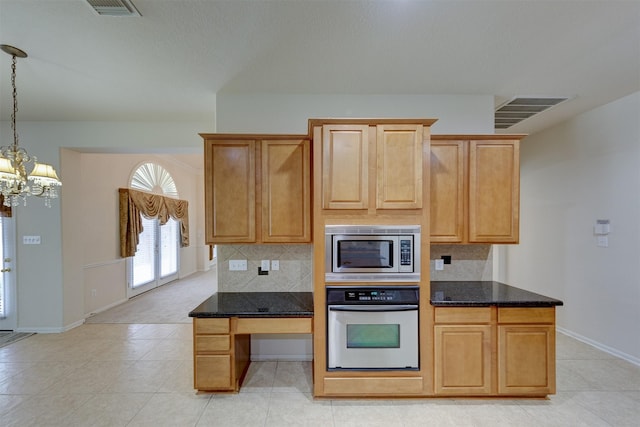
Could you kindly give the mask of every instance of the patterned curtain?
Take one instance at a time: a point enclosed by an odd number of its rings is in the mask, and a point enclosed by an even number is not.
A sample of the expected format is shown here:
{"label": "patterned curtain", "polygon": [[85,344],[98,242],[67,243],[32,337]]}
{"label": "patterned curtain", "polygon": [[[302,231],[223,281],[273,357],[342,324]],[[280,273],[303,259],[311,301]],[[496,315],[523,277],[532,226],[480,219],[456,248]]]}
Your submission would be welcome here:
{"label": "patterned curtain", "polygon": [[127,257],[134,256],[139,240],[139,234],[143,231],[141,214],[150,219],[158,218],[160,225],[164,225],[170,217],[180,222],[180,239],[181,247],[189,247],[188,201],[175,199],[156,194],[148,193],[132,189],[120,188],[119,193],[120,206],[119,210],[120,230],[120,247],[121,257]]}
{"label": "patterned curtain", "polygon": [[4,196],[0,194],[0,217],[12,217],[12,208],[4,205]]}

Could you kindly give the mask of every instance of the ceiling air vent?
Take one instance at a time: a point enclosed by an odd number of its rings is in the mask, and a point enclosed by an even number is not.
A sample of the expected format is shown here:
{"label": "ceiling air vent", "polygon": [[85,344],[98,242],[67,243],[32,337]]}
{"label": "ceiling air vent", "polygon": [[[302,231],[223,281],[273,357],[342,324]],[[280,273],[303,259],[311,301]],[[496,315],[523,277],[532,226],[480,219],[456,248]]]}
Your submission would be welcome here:
{"label": "ceiling air vent", "polygon": [[495,129],[506,129],[524,120],[542,112],[568,99],[567,97],[551,97],[547,98],[539,97],[517,97],[497,108],[495,112]]}
{"label": "ceiling air vent", "polygon": [[87,2],[99,16],[134,17],[138,17],[142,16],[130,0],[87,0]]}

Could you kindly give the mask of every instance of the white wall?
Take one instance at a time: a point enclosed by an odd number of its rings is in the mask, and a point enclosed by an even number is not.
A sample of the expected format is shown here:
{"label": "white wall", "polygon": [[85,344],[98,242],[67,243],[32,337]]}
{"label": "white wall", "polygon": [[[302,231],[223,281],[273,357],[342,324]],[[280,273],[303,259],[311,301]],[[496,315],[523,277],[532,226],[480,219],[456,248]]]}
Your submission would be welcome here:
{"label": "white wall", "polygon": [[[56,168],[63,183],[60,200],[54,201],[51,209],[45,208],[41,200],[34,198],[30,199],[27,207],[19,207],[15,210],[17,239],[16,256],[16,275],[18,307],[17,331],[60,332],[82,322],[84,311],[84,296],[79,246],[74,245],[73,239],[64,245],[62,236],[72,236],[77,222],[82,217],[70,213],[80,206],[77,197],[81,182],[78,171],[72,167],[81,157],[70,156],[63,166],[60,156],[61,148],[68,147],[100,151],[107,147],[111,152],[202,153],[202,140],[197,133],[215,131],[213,112],[211,122],[24,122],[18,124],[21,146],[44,162],[50,163]],[[42,245],[25,245],[21,243],[23,235],[41,235]],[[10,140],[10,126],[3,121],[0,131],[1,140]],[[69,203],[63,218],[61,214],[65,203]]]}
{"label": "white wall", "polygon": [[434,118],[439,119],[432,128],[432,133],[440,134],[463,133],[494,133],[493,122],[494,100],[490,95],[304,95],[264,94],[237,95],[222,94],[217,96],[217,118],[218,132],[265,133],[291,133],[306,134],[308,130],[308,118],[347,118],[351,117],[404,118]]}
{"label": "white wall", "polygon": [[[561,299],[566,303],[557,310],[558,326],[571,334],[640,365],[640,92],[586,113],[555,127],[525,139],[521,148],[521,210],[520,245],[506,246],[506,279],[509,284]],[[608,248],[597,247],[593,227],[597,219],[610,219],[612,228]]]}

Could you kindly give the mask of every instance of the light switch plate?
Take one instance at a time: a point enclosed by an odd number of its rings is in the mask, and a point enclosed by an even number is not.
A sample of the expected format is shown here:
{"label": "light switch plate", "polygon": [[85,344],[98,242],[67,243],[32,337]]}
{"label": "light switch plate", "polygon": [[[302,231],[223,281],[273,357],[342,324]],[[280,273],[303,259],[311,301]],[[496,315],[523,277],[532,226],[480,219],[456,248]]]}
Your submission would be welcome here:
{"label": "light switch plate", "polygon": [[443,270],[444,268],[444,260],[442,259],[436,259],[435,262],[435,270]]}
{"label": "light switch plate", "polygon": [[37,245],[41,244],[41,236],[25,236],[27,235],[23,236],[23,244],[28,245],[26,244],[33,245]]}
{"label": "light switch plate", "polygon": [[270,261],[268,260],[262,260],[261,263],[261,270],[264,271],[269,271],[270,269]]}
{"label": "light switch plate", "polygon": [[279,270],[279,260],[272,260],[271,263],[271,268],[274,272],[275,271]]}

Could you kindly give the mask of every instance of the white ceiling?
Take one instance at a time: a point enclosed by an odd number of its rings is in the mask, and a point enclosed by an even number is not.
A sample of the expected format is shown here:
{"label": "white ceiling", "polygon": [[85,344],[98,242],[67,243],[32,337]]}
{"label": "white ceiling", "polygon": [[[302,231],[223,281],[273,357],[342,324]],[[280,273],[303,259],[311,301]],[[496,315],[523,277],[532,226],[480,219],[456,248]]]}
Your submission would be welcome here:
{"label": "white ceiling", "polygon": [[[132,0],[143,16],[138,18],[99,17],[84,0],[0,0],[0,43],[13,45],[26,51],[30,57],[18,60],[17,77],[19,107],[18,120],[178,120],[211,121],[215,113],[215,93],[370,94],[494,94],[497,105],[515,96],[570,96],[574,99],[511,128],[507,132],[533,133],[577,114],[640,90],[640,1],[421,1],[401,0],[377,1],[281,0],[260,1]],[[10,56],[0,53],[1,120],[9,120],[11,107],[9,83]]]}

